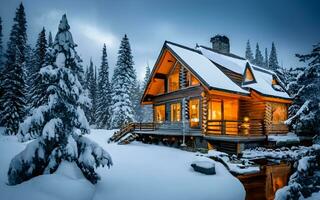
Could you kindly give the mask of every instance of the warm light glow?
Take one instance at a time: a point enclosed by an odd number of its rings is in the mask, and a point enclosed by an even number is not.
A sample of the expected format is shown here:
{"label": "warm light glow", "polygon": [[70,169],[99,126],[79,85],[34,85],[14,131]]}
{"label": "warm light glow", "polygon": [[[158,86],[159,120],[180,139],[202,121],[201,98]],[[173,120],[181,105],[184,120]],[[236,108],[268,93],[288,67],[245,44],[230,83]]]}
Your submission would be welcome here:
{"label": "warm light glow", "polygon": [[245,116],[247,117],[244,117],[243,121],[245,122],[249,122],[250,118],[249,120],[249,117]]}
{"label": "warm light glow", "polygon": [[221,106],[222,108],[222,102],[218,100],[213,100],[215,101],[210,101],[208,105],[209,106],[208,117],[209,120],[220,120],[222,119],[221,112],[222,114],[221,108],[222,110]]}
{"label": "warm light glow", "polygon": [[155,111],[155,121],[159,123],[161,123],[165,121],[165,105],[158,105],[160,106],[155,106],[154,113]]}
{"label": "warm light glow", "polygon": [[181,104],[179,103],[175,103],[170,105],[171,111],[171,121],[173,122],[177,122],[181,121]]}
{"label": "warm light glow", "polygon": [[246,70],[245,77],[245,81],[253,81],[254,79],[254,78],[250,70],[249,69],[248,67]]}
{"label": "warm light glow", "polygon": [[190,127],[198,127],[199,125],[199,99],[191,99],[189,102],[189,107],[190,123]]}
{"label": "warm light glow", "polygon": [[179,77],[180,65],[178,64],[172,72],[169,77],[169,81],[168,79],[169,85],[169,92],[171,92],[175,91],[179,89]]}
{"label": "warm light glow", "polygon": [[286,119],[287,121],[288,110],[286,104],[274,103],[272,105],[272,123],[275,124],[283,124]]}

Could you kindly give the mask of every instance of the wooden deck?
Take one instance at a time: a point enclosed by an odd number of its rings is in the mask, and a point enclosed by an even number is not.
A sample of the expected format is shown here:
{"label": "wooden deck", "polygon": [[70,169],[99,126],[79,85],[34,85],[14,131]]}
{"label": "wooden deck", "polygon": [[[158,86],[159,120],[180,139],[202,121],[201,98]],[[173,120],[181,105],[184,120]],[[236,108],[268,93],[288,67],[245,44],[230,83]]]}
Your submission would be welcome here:
{"label": "wooden deck", "polygon": [[222,141],[238,142],[242,142],[259,141],[264,141],[266,140],[266,136],[264,135],[225,135],[211,134],[207,134],[209,135],[204,135],[204,138],[209,140]]}

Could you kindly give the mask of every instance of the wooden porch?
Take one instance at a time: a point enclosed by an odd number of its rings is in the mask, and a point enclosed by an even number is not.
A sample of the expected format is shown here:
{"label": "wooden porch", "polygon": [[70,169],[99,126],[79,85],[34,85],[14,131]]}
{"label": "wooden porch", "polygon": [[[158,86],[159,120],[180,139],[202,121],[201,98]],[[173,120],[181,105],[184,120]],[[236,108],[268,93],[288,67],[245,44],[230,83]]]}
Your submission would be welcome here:
{"label": "wooden porch", "polygon": [[207,135],[229,135],[248,136],[263,135],[264,129],[264,125],[263,120],[207,120],[207,125],[204,134]]}

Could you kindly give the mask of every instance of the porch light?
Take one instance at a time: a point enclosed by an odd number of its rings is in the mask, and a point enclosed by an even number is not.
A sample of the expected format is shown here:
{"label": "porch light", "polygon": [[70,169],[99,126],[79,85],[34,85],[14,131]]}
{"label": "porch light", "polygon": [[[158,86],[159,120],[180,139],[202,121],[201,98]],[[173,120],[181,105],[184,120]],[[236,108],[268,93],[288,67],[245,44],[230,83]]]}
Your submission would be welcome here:
{"label": "porch light", "polygon": [[249,120],[249,117],[245,116],[247,117],[244,117],[243,121],[244,119],[244,122],[249,122],[250,118]]}
{"label": "porch light", "polygon": [[191,122],[199,122],[199,118],[191,118]]}

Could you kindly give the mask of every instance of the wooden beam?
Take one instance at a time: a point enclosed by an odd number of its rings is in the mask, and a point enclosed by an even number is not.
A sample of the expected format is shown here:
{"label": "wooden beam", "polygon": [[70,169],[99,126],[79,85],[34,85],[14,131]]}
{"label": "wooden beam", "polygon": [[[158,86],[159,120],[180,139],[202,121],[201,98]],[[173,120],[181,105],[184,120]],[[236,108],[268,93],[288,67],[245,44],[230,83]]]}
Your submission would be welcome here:
{"label": "wooden beam", "polygon": [[166,74],[158,73],[157,72],[154,76],[155,79],[164,79],[164,81],[167,77]]}

